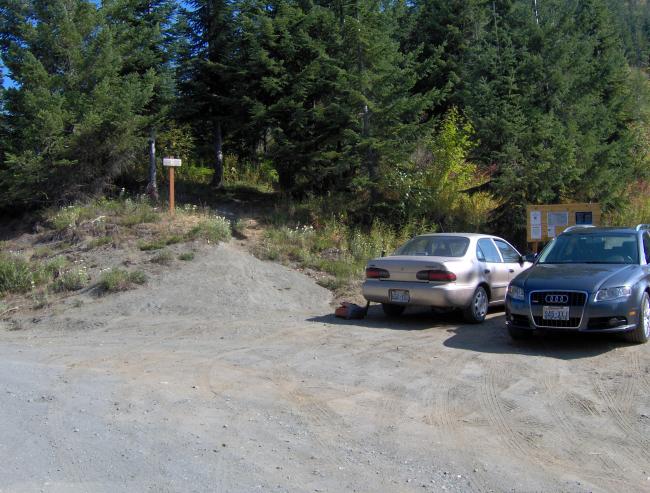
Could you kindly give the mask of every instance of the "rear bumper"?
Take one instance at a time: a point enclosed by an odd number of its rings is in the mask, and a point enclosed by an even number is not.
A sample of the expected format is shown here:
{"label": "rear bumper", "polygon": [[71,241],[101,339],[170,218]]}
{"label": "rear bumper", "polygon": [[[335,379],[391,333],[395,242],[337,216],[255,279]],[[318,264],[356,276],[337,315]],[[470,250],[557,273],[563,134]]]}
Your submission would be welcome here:
{"label": "rear bumper", "polygon": [[[542,330],[588,332],[611,333],[627,332],[635,329],[638,322],[638,313],[635,307],[635,303],[631,301],[621,301],[593,303],[588,299],[581,316],[579,324],[574,327],[554,327],[546,326],[541,322],[536,323],[534,315],[539,316],[540,307],[531,308],[528,302],[513,300],[508,296],[506,300],[506,326],[526,330]],[[617,326],[610,326],[609,321],[613,318],[621,319]]]}
{"label": "rear bumper", "polygon": [[410,301],[402,305],[411,305],[430,306],[444,308],[450,307],[455,308],[463,308],[469,305],[476,287],[471,285],[459,285],[455,283],[436,284],[424,282],[413,282],[370,280],[366,280],[361,288],[365,300],[382,303],[396,303],[390,300],[390,290],[396,289],[409,291]]}

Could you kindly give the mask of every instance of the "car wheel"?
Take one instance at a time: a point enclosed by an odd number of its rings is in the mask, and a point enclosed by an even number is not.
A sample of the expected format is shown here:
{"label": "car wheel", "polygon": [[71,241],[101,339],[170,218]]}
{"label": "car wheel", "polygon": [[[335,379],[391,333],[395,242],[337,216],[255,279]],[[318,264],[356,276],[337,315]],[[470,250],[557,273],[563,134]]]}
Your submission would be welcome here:
{"label": "car wheel", "polygon": [[531,337],[534,331],[530,330],[522,329],[510,326],[509,325],[508,330],[509,334],[511,338],[516,340],[521,339],[526,339]]}
{"label": "car wheel", "polygon": [[488,303],[489,303],[487,294],[485,290],[482,286],[479,286],[474,293],[469,306],[464,311],[464,316],[465,320],[471,323],[479,323],[483,322],[487,314],[488,308]]}
{"label": "car wheel", "polygon": [[401,315],[404,311],[406,307],[402,305],[398,305],[385,303],[382,303],[382,308],[385,314],[386,315],[390,317],[396,317]]}
{"label": "car wheel", "polygon": [[646,343],[650,338],[650,298],[647,293],[643,293],[639,311],[639,319],[636,328],[632,331],[625,334],[625,338],[629,341],[635,343]]}

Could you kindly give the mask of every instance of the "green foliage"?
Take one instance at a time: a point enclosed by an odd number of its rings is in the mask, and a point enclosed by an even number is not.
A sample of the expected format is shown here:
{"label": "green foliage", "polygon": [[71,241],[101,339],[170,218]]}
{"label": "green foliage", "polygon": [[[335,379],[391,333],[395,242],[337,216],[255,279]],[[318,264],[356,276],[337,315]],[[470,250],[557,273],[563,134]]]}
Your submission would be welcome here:
{"label": "green foliage", "polygon": [[108,293],[128,290],[131,289],[137,285],[143,285],[146,281],[146,275],[141,271],[135,271],[129,272],[125,270],[117,268],[113,268],[103,272],[98,283],[98,287],[104,292]]}
{"label": "green foliage", "polygon": [[193,260],[195,256],[194,252],[185,252],[181,254],[180,254],[178,258],[182,261],[189,261]]}
{"label": "green foliage", "polygon": [[90,250],[109,244],[113,242],[113,237],[111,236],[104,236],[90,240],[87,244],[87,248]]}
{"label": "green foliage", "polygon": [[56,0],[45,3],[34,0],[14,3],[12,8],[0,9],[0,50],[5,64],[18,84],[6,91],[7,124],[12,128],[4,162],[0,168],[0,186],[4,190],[0,207],[40,204],[101,191],[110,180],[130,163],[134,153],[143,144],[139,133],[145,122],[143,113],[152,96],[154,82],[152,74],[128,72],[116,41],[115,31],[105,22],[104,12],[93,3],[85,0]]}
{"label": "green foliage", "polygon": [[255,248],[254,253],[260,258],[284,262],[294,262],[302,266],[326,272],[334,277],[325,281],[326,287],[336,289],[346,286],[362,278],[366,262],[370,259],[393,251],[411,237],[422,232],[431,232],[432,228],[425,228],[415,222],[406,224],[400,231],[378,220],[367,230],[348,226],[338,220],[330,219],[317,228],[310,226],[299,226],[295,227],[279,226],[270,227],[265,231],[264,238]]}
{"label": "green foliage", "polygon": [[76,291],[85,287],[89,281],[88,273],[84,267],[72,269],[64,272],[56,278],[53,284],[53,288],[55,292],[72,291]]}
{"label": "green foliage", "polygon": [[152,258],[151,258],[150,262],[162,265],[170,265],[172,262],[173,258],[172,254],[168,250],[164,250],[156,255]]}
{"label": "green foliage", "polygon": [[32,269],[29,263],[21,257],[14,255],[1,253],[0,256],[0,295],[8,292],[15,293],[24,293],[28,291],[32,288],[34,282]]}
{"label": "green foliage", "polygon": [[220,216],[216,216],[211,218],[205,219],[191,229],[186,235],[188,239],[196,239],[200,238],[216,243],[229,241],[231,237],[231,225],[228,219]]}

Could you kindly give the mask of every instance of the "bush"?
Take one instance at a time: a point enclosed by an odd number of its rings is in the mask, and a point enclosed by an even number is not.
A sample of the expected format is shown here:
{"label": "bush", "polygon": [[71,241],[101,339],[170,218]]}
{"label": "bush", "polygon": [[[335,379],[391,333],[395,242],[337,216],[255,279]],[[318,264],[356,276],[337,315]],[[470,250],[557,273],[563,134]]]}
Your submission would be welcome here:
{"label": "bush", "polygon": [[103,273],[100,278],[98,285],[101,290],[105,292],[113,292],[124,291],[132,288],[136,285],[143,285],[146,281],[146,275],[141,271],[128,272],[122,269],[114,268]]}

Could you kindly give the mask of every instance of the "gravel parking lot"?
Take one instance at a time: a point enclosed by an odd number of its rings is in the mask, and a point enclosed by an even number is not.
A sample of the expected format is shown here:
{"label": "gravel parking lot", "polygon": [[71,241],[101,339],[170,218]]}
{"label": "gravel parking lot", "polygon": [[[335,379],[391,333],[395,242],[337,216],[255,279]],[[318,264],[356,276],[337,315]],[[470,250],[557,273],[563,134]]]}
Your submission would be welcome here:
{"label": "gravel parking lot", "polygon": [[221,492],[285,491],[293,492],[388,491],[650,491],[650,345],[631,346],[609,337],[550,336],[525,342],[511,342],[503,326],[503,312],[493,312],[483,325],[465,325],[459,316],[407,311],[399,320],[387,320],[376,307],[363,322],[333,319],[329,293],[304,276],[276,264],[259,261],[227,244],[198,254],[196,260],[155,278],[144,288],[103,298],[87,293],[38,316],[3,322],[0,339],[0,492],[216,491]]}

